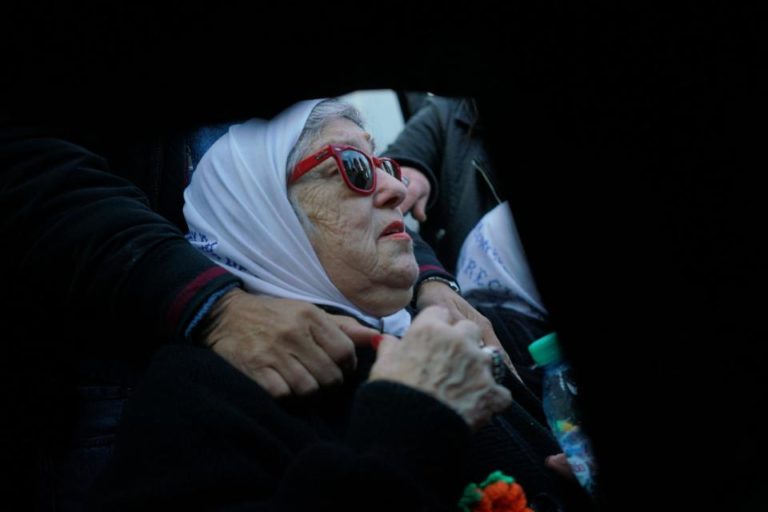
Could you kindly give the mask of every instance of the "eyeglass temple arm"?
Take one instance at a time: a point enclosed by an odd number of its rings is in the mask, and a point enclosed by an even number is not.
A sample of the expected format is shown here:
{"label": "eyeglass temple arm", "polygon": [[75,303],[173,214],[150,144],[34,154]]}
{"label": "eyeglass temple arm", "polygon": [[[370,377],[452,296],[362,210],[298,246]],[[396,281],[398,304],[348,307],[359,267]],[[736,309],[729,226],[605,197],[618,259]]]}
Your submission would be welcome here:
{"label": "eyeglass temple arm", "polygon": [[298,163],[292,172],[289,178],[289,184],[294,182],[325,160],[333,155],[332,149],[330,147],[321,152],[311,155]]}

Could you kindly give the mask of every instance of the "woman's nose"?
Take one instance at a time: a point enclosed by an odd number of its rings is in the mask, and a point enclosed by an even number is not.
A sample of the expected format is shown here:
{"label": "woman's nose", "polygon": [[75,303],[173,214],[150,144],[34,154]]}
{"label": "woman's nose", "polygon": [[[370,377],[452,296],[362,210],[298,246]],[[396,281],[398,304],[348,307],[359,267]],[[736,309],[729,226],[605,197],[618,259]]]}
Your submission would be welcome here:
{"label": "woman's nose", "polygon": [[377,186],[374,195],[374,206],[384,208],[395,208],[402,203],[406,196],[406,187],[401,181],[386,172],[380,168],[376,168],[377,178]]}

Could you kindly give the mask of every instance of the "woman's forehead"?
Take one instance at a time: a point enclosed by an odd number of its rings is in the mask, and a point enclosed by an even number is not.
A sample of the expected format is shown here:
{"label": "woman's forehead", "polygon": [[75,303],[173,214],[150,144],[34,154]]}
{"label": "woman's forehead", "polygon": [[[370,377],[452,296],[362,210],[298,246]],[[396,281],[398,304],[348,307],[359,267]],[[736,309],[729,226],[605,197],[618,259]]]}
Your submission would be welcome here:
{"label": "woman's forehead", "polygon": [[323,146],[329,144],[343,144],[356,147],[372,154],[375,149],[375,143],[372,136],[352,121],[345,119],[336,119],[327,123],[322,131],[317,146]]}

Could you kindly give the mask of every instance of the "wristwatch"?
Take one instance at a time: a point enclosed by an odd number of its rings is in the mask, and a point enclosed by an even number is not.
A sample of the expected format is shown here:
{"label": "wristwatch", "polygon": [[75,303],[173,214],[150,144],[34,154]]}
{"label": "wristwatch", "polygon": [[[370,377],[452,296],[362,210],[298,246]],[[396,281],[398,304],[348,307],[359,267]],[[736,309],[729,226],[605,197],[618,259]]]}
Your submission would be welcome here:
{"label": "wristwatch", "polygon": [[460,295],[461,293],[460,288],[456,282],[445,277],[441,276],[430,276],[420,281],[419,286],[431,281],[436,281],[441,282],[445,284],[450,287],[453,291]]}

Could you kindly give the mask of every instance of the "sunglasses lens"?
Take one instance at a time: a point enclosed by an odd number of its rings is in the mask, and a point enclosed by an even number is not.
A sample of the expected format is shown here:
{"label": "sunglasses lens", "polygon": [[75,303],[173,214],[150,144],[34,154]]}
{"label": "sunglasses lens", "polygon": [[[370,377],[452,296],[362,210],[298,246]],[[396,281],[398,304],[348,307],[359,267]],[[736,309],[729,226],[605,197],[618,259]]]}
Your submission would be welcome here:
{"label": "sunglasses lens", "polygon": [[394,162],[390,160],[381,160],[381,167],[385,172],[391,176],[395,177],[396,179],[400,180],[400,174],[399,170]]}
{"label": "sunglasses lens", "polygon": [[363,154],[357,151],[351,150],[344,150],[340,156],[347,176],[351,184],[359,189],[368,191],[372,189],[373,185],[373,170],[367,157]]}

